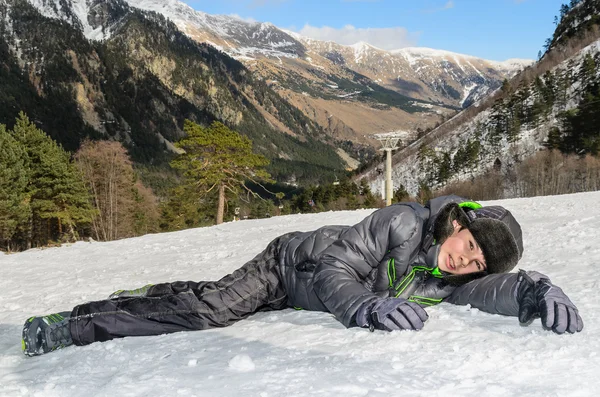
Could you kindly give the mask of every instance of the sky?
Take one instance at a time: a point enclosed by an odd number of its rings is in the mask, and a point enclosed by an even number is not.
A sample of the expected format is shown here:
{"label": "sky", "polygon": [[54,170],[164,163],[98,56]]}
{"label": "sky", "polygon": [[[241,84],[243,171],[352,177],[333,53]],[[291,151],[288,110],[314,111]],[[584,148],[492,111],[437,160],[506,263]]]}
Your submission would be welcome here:
{"label": "sky", "polygon": [[249,21],[270,22],[279,27],[292,30],[312,38],[335,41],[341,44],[353,44],[359,41],[365,41],[377,47],[388,50],[412,46],[427,47],[460,53],[497,61],[503,61],[511,58],[536,59],[547,38],[551,37],[554,30],[554,17],[559,14],[560,5],[568,0],[365,0],[183,0],[197,10],[212,14],[234,15]]}
{"label": "sky", "polygon": [[275,237],[294,230],[309,231],[327,224],[355,224],[374,210],[344,211],[274,217],[266,219],[229,222],[221,225],[109,242],[83,242],[7,255],[0,253],[0,397],[162,397],[167,396],[238,397],[242,396],[263,397],[357,397],[422,396],[426,397],[503,396],[597,396],[600,389],[600,304],[597,270],[600,259],[600,192],[494,201],[508,208],[522,224],[525,250],[518,267],[543,273],[562,289],[577,306],[585,326],[581,333],[560,335],[542,329],[539,318],[527,326],[521,326],[516,318],[485,313],[470,307],[444,303],[427,309],[429,316],[422,331],[371,332],[361,328],[346,328],[329,313],[289,310],[258,313],[227,328],[144,337],[131,337],[79,347],[73,346],[38,357],[24,357],[20,348],[21,329],[27,317],[67,310],[84,301],[105,299],[112,291],[174,280],[215,280],[232,271],[256,255]]}

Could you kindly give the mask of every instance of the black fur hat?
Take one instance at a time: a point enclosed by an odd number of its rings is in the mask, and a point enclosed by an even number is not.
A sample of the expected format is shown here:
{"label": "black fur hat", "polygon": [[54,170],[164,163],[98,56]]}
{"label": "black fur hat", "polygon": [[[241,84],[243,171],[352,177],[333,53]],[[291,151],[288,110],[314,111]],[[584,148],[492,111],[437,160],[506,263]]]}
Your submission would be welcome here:
{"label": "black fur hat", "polygon": [[523,250],[522,232],[519,224],[510,212],[505,208],[501,206],[488,206],[473,210],[466,211],[471,220],[467,227],[471,232],[482,250],[486,261],[488,273],[505,273],[511,271],[516,265],[522,256]]}
{"label": "black fur hat", "polygon": [[487,267],[487,271],[460,275],[448,275],[443,278],[450,284],[461,285],[487,274],[508,272],[514,268],[521,257],[523,251],[522,232],[519,224],[510,212],[502,206],[491,206],[476,208],[462,207],[454,202],[445,206],[436,217],[434,231],[434,237],[437,243],[441,245],[454,231],[452,221],[456,220],[460,225],[469,229],[483,252]]}

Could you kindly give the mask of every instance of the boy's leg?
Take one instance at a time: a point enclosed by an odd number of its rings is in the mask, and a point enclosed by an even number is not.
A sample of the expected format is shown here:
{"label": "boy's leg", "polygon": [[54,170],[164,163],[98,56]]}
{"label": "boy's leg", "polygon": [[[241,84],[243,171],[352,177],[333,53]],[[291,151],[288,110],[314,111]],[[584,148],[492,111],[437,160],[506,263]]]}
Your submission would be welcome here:
{"label": "boy's leg", "polygon": [[81,345],[120,337],[154,335],[189,330],[198,330],[229,325],[260,310],[287,308],[287,296],[280,275],[278,263],[279,238],[269,244],[265,250],[238,270],[216,282],[181,282],[158,284],[152,287],[149,296],[114,299],[87,303],[74,308],[71,314],[70,328],[74,344]]}

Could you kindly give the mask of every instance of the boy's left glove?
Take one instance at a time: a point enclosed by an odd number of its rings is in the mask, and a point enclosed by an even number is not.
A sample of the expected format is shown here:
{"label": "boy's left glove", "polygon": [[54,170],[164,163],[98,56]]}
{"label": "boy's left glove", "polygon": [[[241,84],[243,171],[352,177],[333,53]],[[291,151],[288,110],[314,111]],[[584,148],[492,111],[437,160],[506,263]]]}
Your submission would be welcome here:
{"label": "boy's left glove", "polygon": [[400,298],[380,298],[374,302],[364,303],[358,310],[356,316],[356,322],[359,327],[368,327],[372,331],[376,329],[388,331],[401,330],[421,330],[424,326],[424,322],[428,319],[428,315],[425,310],[416,303]]}
{"label": "boy's left glove", "polygon": [[576,307],[562,290],[562,289],[554,285],[545,277],[534,283],[532,280],[523,279],[519,295],[519,321],[522,323],[528,323],[534,316],[539,315],[541,318],[542,324],[546,329],[551,330],[558,334],[562,334],[566,331],[570,333],[580,332],[583,328],[583,322]]}

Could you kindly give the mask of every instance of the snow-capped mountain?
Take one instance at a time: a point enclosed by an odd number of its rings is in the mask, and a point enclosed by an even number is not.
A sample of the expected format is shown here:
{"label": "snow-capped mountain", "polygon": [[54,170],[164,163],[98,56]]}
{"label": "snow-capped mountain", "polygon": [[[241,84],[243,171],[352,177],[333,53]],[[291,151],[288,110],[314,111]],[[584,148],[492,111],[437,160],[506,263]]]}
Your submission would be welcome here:
{"label": "snow-capped mountain", "polygon": [[[159,13],[174,22],[180,30],[196,41],[208,43],[243,62],[255,75],[264,80],[335,138],[370,144],[376,143],[364,135],[400,129],[415,131],[418,127],[425,128],[440,120],[438,116],[469,105],[487,93],[499,87],[502,81],[516,72],[514,65],[521,67],[528,62],[508,64],[488,61],[463,55],[419,48],[385,51],[364,43],[347,46],[306,38],[296,33],[278,28],[271,23],[247,21],[231,16],[211,15],[194,9],[178,0],[123,0],[128,6]],[[118,18],[109,21],[101,18],[103,7],[115,3],[96,0],[31,0],[47,16],[60,18],[79,27],[89,39],[100,40],[109,38]]]}
{"label": "snow-capped mountain", "polygon": [[[330,62],[347,67],[370,78],[375,82],[409,97],[440,102],[454,106],[465,107],[492,89],[496,88],[503,79],[509,77],[534,61],[523,60],[500,62],[487,61],[479,58],[438,50],[423,48],[411,48],[394,51],[385,51],[363,42],[350,46],[310,39],[293,32],[280,29],[269,23],[250,22],[229,16],[213,16],[193,9],[177,0],[125,0],[132,6],[161,13],[175,22],[182,31],[198,41],[209,42],[234,57],[247,61],[264,57],[274,58],[277,63],[281,57],[294,58],[328,69]],[[422,93],[423,85],[429,89]]]}
{"label": "snow-capped mountain", "polygon": [[[205,126],[216,120],[224,123],[252,140],[257,151],[284,162],[293,161],[319,170],[317,178],[329,170],[342,170],[345,164],[337,154],[338,148],[319,126],[262,81],[256,78],[239,62],[209,45],[198,43],[183,33],[170,21],[160,14],[134,8],[122,0],[76,0],[72,1],[24,0],[0,0],[0,71],[0,124],[11,125],[20,111],[24,112],[39,126],[66,149],[75,152],[84,138],[119,140],[125,144],[133,160],[141,164],[165,164],[170,156],[170,144],[183,136],[182,125],[187,118]],[[332,164],[315,164],[321,160]],[[318,151],[323,155],[315,156],[313,151]]]}
{"label": "snow-capped mountain", "polygon": [[29,0],[29,2],[37,8],[45,16],[64,20],[81,30],[88,39],[95,40],[103,40],[107,39],[111,36],[112,32],[126,12],[126,4],[121,1],[87,0]]}
{"label": "snow-capped mountain", "polygon": [[302,56],[304,51],[303,46],[290,36],[270,23],[252,22],[245,21],[234,17],[221,15],[211,15],[194,9],[178,0],[126,0],[130,5],[144,10],[157,12],[172,20],[183,32],[197,41],[209,43],[235,57],[254,56],[260,55],[269,56],[286,56],[291,57]]}
{"label": "snow-capped mountain", "polygon": [[301,38],[301,36],[295,36],[310,49],[337,64],[345,66],[372,79],[385,87],[415,98],[461,107],[466,107],[491,90],[497,88],[504,79],[510,77],[534,61],[527,60],[510,60],[503,62],[490,61],[472,56],[445,51],[420,47],[406,48],[390,51],[383,50],[364,42],[360,42],[350,46],[345,46],[334,43]]}
{"label": "snow-capped mountain", "polygon": [[[582,110],[578,107],[600,79],[600,67],[589,71],[590,76],[585,77],[586,58],[600,60],[600,38],[574,54],[547,71],[544,77],[519,86],[512,94],[494,99],[494,106],[482,105],[479,113],[472,114],[476,107],[465,110],[430,133],[395,153],[392,177],[396,188],[403,185],[410,194],[416,195],[421,185],[425,180],[433,188],[439,188],[450,182],[467,180],[484,173],[494,166],[501,172],[508,174],[523,161],[548,146],[549,134],[553,129],[564,135],[567,131],[561,131],[560,125],[561,113],[568,112],[578,113]],[[447,158],[459,171],[445,180],[425,175],[440,169],[442,158]],[[477,142],[477,161],[461,169],[459,153],[467,151],[470,142]],[[375,168],[362,176],[371,179],[371,188],[375,191],[382,191],[384,176]],[[544,103],[542,89],[553,89],[559,99]],[[545,112],[536,113],[535,107],[548,106]],[[523,115],[519,118],[515,116],[517,108],[521,108]],[[553,81],[570,82],[570,84],[554,85]],[[545,65],[538,70],[547,70]],[[378,165],[379,170],[383,169],[383,165]]]}

